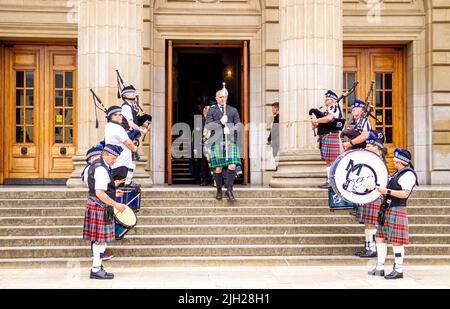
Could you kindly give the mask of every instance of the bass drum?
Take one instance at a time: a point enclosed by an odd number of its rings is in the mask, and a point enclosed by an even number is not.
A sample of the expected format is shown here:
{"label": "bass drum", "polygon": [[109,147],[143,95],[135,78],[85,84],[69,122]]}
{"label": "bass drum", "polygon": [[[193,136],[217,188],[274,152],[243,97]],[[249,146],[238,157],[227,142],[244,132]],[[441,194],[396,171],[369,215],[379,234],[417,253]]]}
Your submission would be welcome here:
{"label": "bass drum", "polygon": [[370,190],[366,188],[377,186],[386,187],[388,182],[389,176],[388,169],[383,159],[373,152],[363,149],[354,149],[341,154],[334,162],[330,170],[330,182],[334,192],[340,196],[344,200],[351,203],[360,204],[365,204],[373,202],[379,198],[381,194],[375,189]]}

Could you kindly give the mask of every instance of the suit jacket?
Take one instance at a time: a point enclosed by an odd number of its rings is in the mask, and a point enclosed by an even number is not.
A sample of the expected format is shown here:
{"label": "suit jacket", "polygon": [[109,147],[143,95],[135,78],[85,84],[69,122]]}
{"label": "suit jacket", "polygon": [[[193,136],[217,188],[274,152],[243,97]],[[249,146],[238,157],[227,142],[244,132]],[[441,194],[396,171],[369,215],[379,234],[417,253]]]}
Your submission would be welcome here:
{"label": "suit jacket", "polygon": [[[214,126],[220,125],[223,129],[224,126],[220,120],[224,114],[219,107],[217,103],[216,105],[211,106],[206,116],[206,126],[208,130],[214,130]],[[240,120],[239,114],[236,108],[227,104],[226,107],[226,114],[228,118],[226,124],[230,131],[231,132],[240,130],[241,121]]]}

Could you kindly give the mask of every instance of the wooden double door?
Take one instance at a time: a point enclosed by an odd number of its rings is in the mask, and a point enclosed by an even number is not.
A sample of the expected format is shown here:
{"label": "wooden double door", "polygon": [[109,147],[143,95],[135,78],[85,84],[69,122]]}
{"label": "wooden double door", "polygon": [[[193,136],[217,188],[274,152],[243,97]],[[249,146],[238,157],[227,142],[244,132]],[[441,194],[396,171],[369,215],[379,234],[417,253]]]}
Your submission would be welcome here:
{"label": "wooden double door", "polygon": [[4,183],[24,183],[39,184],[63,182],[73,170],[72,157],[75,153],[77,140],[76,119],[77,85],[77,51],[75,45],[62,45],[58,46],[9,44],[3,46],[4,79],[5,93],[3,98],[4,104],[4,111],[3,142],[5,146],[3,153],[4,158],[3,175]]}
{"label": "wooden double door", "polygon": [[368,98],[374,108],[373,114],[376,119],[369,118],[373,129],[380,129],[385,133],[386,139],[385,145],[388,149],[388,153],[386,157],[389,169],[393,172],[393,161],[392,163],[393,152],[396,147],[406,148],[406,120],[405,75],[405,51],[403,47],[399,46],[388,47],[354,46],[344,46],[344,74],[343,79],[344,83],[343,88],[347,89],[352,86],[357,79],[360,82],[354,94],[345,99],[344,104],[344,108],[348,124],[352,123],[351,114],[351,104],[356,97],[362,100],[366,99],[370,87],[371,81],[375,81],[372,95]]}

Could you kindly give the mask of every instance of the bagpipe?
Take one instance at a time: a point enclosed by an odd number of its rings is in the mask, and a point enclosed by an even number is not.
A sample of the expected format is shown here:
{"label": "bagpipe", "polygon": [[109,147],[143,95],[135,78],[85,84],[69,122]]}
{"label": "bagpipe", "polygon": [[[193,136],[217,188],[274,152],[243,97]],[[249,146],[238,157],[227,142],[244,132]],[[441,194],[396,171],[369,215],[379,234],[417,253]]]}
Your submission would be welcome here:
{"label": "bagpipe", "polygon": [[[375,119],[377,125],[381,124],[380,123],[377,119],[372,113],[374,111],[374,107],[372,103],[371,103],[369,99],[370,99],[373,93],[373,89],[375,82],[376,81],[372,80],[370,86],[369,90],[366,96],[364,103],[365,103],[365,107],[363,109],[364,116],[367,118],[371,118]],[[346,137],[350,140],[352,140],[361,134],[361,132],[359,128],[347,128],[343,130],[342,131],[340,135],[342,142]],[[365,143],[361,143],[363,144],[355,145],[354,149],[355,148],[365,148]]]}
{"label": "bagpipe", "polygon": [[[344,116],[340,118],[336,118],[332,121],[328,123],[319,123],[317,131],[313,128],[314,136],[321,135],[326,133],[330,131],[342,130],[345,126],[346,121]],[[355,91],[356,87],[359,83],[359,81],[356,81],[349,90],[345,92],[337,99],[336,104],[337,104],[341,115],[343,115],[339,103],[342,99],[346,97]],[[311,120],[313,115],[318,119],[326,116],[326,113],[317,108],[311,108],[308,113]]]}
{"label": "bagpipe", "polygon": [[99,127],[99,123],[98,118],[97,109],[99,109],[105,113],[106,116],[107,112],[107,109],[100,99],[90,87],[90,92],[91,92],[93,96],[93,100],[95,112],[96,122],[96,127],[97,129]]}
{"label": "bagpipe", "polygon": [[[152,116],[146,113],[141,106],[139,102],[139,95],[136,95],[134,103],[135,107],[137,107],[138,114],[137,117],[137,125],[139,126],[143,126],[147,121],[150,122],[152,121]],[[124,82],[119,72],[120,71],[116,69],[118,88],[118,92],[117,96],[120,100],[121,96],[121,92],[122,90],[125,86]],[[139,115],[139,112],[143,114]]]}

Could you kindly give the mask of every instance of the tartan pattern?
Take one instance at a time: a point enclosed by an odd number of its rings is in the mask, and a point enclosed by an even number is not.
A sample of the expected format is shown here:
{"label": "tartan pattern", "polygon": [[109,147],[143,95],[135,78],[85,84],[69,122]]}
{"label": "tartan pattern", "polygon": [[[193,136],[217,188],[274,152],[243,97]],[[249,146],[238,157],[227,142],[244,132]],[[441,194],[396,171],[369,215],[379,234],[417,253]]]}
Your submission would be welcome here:
{"label": "tartan pattern", "polygon": [[386,212],[386,217],[385,221],[384,226],[378,225],[376,237],[383,238],[389,241],[389,242],[404,245],[409,244],[409,231],[408,224],[407,211],[406,207],[394,207],[389,208]]}
{"label": "tartan pattern", "polygon": [[380,208],[381,202],[381,198],[371,203],[362,205],[358,205],[356,213],[356,218],[360,224],[370,224],[377,225],[378,223],[378,215]]}
{"label": "tartan pattern", "polygon": [[230,143],[228,147],[228,160],[224,157],[226,156],[225,149],[219,146],[219,143],[214,143],[211,147],[211,151],[210,160],[212,168],[223,167],[233,164],[240,165],[241,163],[240,157],[237,145],[234,143]]}
{"label": "tartan pattern", "polygon": [[322,160],[330,161],[334,161],[340,154],[339,134],[337,133],[332,133],[328,134],[322,135],[320,137],[320,147]]}
{"label": "tartan pattern", "polygon": [[111,242],[115,239],[115,235],[114,222],[108,223],[104,221],[104,209],[100,206],[95,204],[92,200],[88,199],[85,210],[83,230],[83,239],[85,240],[103,243],[107,243]]}

